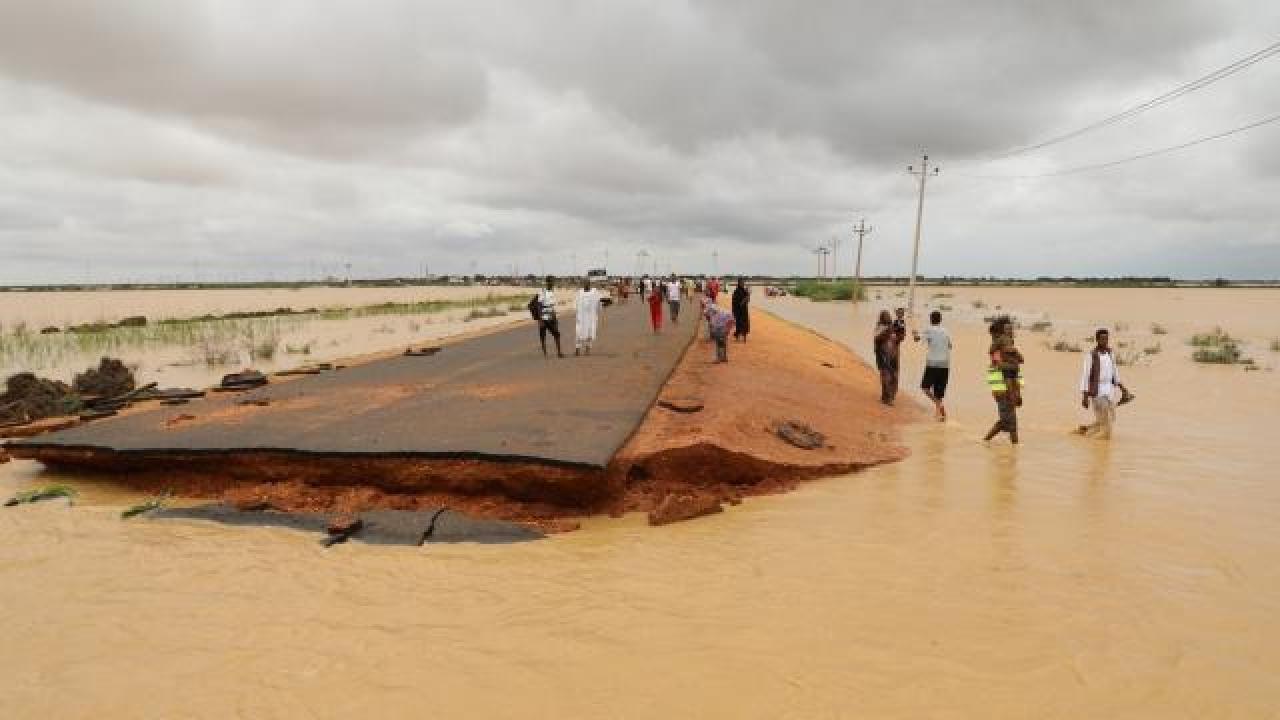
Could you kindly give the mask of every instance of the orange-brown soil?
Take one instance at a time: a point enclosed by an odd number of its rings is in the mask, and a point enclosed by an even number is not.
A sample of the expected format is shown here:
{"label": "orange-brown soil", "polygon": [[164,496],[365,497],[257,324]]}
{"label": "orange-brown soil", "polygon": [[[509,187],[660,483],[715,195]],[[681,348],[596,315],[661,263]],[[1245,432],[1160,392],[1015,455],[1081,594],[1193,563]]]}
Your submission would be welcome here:
{"label": "orange-brown soil", "polygon": [[[622,474],[625,489],[613,510],[652,511],[669,495],[711,495],[731,503],[743,496],[782,492],[807,479],[840,474],[903,458],[908,451],[896,442],[898,424],[920,414],[914,406],[890,408],[880,404],[878,374],[843,346],[759,310],[752,313],[752,331],[746,343],[729,340],[728,363],[712,363],[713,345],[709,339],[696,339],[637,432],[615,458],[613,472]],[[824,447],[804,450],[781,439],[774,429],[781,422],[798,422],[825,435]],[[665,408],[662,399],[703,405],[698,412],[681,412]]]}
{"label": "orange-brown soil", "polygon": [[[728,364],[712,363],[712,342],[697,338],[681,360],[660,397],[695,412],[679,412],[656,404],[606,470],[530,462],[459,458],[317,455],[280,452],[126,454],[77,449],[43,449],[31,454],[16,446],[12,454],[111,473],[114,479],[144,490],[227,500],[236,504],[348,514],[371,508],[415,509],[447,506],[479,516],[525,523],[551,532],[576,529],[575,516],[671,509],[672,517],[650,517],[656,523],[698,514],[689,508],[715,508],[721,500],[735,504],[744,496],[782,492],[807,479],[843,473],[905,457],[906,450],[896,442],[896,425],[919,414],[917,409],[881,406],[877,374],[843,346],[762,312],[754,312],[751,338],[745,343],[730,342]],[[787,421],[805,424],[824,435],[823,447],[801,450],[778,437],[775,424]],[[501,397],[508,388],[483,388],[484,396]],[[251,410],[236,407],[228,415]]]}

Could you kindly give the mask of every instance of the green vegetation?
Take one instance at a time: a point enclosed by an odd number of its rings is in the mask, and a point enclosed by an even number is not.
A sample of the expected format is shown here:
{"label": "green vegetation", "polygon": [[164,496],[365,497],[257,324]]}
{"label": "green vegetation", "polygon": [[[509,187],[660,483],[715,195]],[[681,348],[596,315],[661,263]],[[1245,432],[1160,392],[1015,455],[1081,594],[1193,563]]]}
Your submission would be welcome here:
{"label": "green vegetation", "polygon": [[[253,361],[271,361],[280,348],[280,338],[316,320],[342,320],[358,317],[405,315],[430,315],[461,308],[505,315],[501,307],[526,299],[524,295],[496,295],[491,293],[474,299],[412,303],[387,303],[358,307],[341,307],[296,311],[290,308],[182,318],[167,318],[143,324],[135,320],[127,324],[96,322],[69,327],[65,332],[32,333],[24,322],[15,323],[7,334],[0,331],[0,367],[34,369],[55,366],[81,356],[120,356],[123,352],[165,347],[185,347],[190,349],[193,360],[214,367],[239,363],[241,352],[246,352]],[[291,354],[310,354],[314,340],[301,347],[286,346],[285,351]]]}
{"label": "green vegetation", "polygon": [[121,512],[121,519],[128,519],[144,513],[164,507],[167,503],[171,495],[170,490],[143,503],[131,507]]}
{"label": "green vegetation", "polygon": [[1270,350],[1273,352],[1280,352],[1280,339],[1273,339],[1270,344]]}
{"label": "green vegetation", "polygon": [[469,322],[478,319],[501,317],[507,315],[509,311],[497,306],[485,309],[475,308],[471,309],[464,318],[464,321]]}
{"label": "green vegetation", "polygon": [[4,506],[12,506],[63,497],[73,501],[77,493],[75,489],[65,485],[50,485],[44,487],[16,493],[6,502]]}
{"label": "green vegetation", "polygon": [[1244,357],[1238,345],[1232,340],[1216,345],[1201,346],[1193,353],[1192,358],[1195,362],[1209,364],[1237,364],[1254,365],[1254,360]]}
{"label": "green vegetation", "polygon": [[1242,364],[1248,366],[1254,365],[1254,360],[1244,357],[1239,341],[1231,336],[1220,327],[1215,327],[1212,331],[1193,335],[1189,342],[1193,346],[1197,348],[1191,357],[1195,362],[1210,364]]}
{"label": "green vegetation", "polygon": [[988,305],[982,300],[978,299],[972,301],[972,307],[975,309],[985,309]]}
{"label": "green vegetation", "polygon": [[794,295],[808,298],[812,301],[821,302],[836,300],[853,300],[856,294],[857,299],[866,300],[865,288],[858,286],[855,282],[846,280],[831,282],[803,281],[796,284],[792,291]]}
{"label": "green vegetation", "polygon": [[1151,328],[1151,333],[1154,335],[1164,335],[1168,334],[1167,328],[1163,325],[1159,323],[1152,323]]}
{"label": "green vegetation", "polygon": [[1212,331],[1194,334],[1189,341],[1191,345],[1204,348],[1209,347],[1218,347],[1230,344],[1235,346],[1238,342],[1228,334],[1220,327],[1215,327]]}
{"label": "green vegetation", "polygon": [[1029,332],[1047,332],[1051,330],[1053,325],[1051,321],[1045,320],[1043,321],[1039,321],[1032,323],[1029,327]]}
{"label": "green vegetation", "polygon": [[1155,345],[1147,347],[1143,349],[1143,354],[1149,356],[1158,354],[1162,352],[1162,346],[1160,343],[1156,343]]}
{"label": "green vegetation", "polygon": [[1082,347],[1078,344],[1063,340],[1057,340],[1051,347],[1051,349],[1057,352],[1063,352],[1078,353],[1083,352]]}

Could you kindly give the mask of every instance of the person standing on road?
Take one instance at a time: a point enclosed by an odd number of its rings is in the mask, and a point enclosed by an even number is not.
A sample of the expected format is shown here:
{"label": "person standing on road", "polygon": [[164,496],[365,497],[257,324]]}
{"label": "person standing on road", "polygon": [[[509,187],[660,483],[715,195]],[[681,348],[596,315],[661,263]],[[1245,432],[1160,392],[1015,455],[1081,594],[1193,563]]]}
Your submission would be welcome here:
{"label": "person standing on road", "polygon": [[940,311],[935,310],[930,313],[930,326],[922,333],[926,344],[926,362],[921,384],[922,389],[926,395],[935,405],[936,416],[939,421],[945,421],[947,417],[945,407],[943,403],[949,378],[949,363],[952,347],[952,342],[947,331],[941,325],[942,316]]}
{"label": "person standing on road", "polygon": [[590,355],[592,346],[596,336],[601,308],[601,297],[599,292],[592,287],[590,279],[586,279],[583,284],[583,288],[578,292],[576,300],[575,356],[582,354]]}
{"label": "person standing on road", "polygon": [[1023,358],[1014,345],[1012,322],[1008,315],[994,319],[989,329],[992,339],[989,354],[988,384],[997,405],[998,419],[983,440],[988,442],[1001,432],[1007,432],[1013,445],[1019,444],[1016,409],[1021,403],[1018,385]]}
{"label": "person standing on road", "polygon": [[655,283],[647,283],[648,288],[645,297],[649,305],[651,325],[652,329],[655,334],[661,331],[663,311],[662,313],[663,295],[663,290]]}
{"label": "person standing on road", "polygon": [[557,300],[554,288],[555,278],[549,274],[546,278],[545,286],[533,299],[528,306],[530,310],[538,320],[539,338],[543,355],[547,356],[546,337],[549,332],[554,338],[558,357],[564,357],[561,347],[560,333],[556,313]]}
{"label": "person standing on road", "polygon": [[670,279],[665,285],[666,296],[672,325],[677,325],[681,304],[682,297],[681,282],[673,272]]}
{"label": "person standing on road", "polygon": [[873,344],[876,363],[881,378],[881,402],[886,405],[893,405],[898,387],[898,357],[900,340],[895,328],[893,320],[888,310],[882,310],[876,325]]}
{"label": "person standing on road", "polygon": [[[1114,425],[1117,405],[1128,401],[1132,396],[1119,379],[1114,355],[1109,346],[1109,331],[1101,327],[1095,334],[1096,348],[1085,356],[1081,384],[1082,407],[1094,410],[1095,422],[1089,425],[1081,425],[1077,431],[1083,436],[1095,431],[1099,437],[1110,439]],[[1118,404],[1114,396],[1117,388],[1121,391],[1122,397]]]}
{"label": "person standing on road", "polygon": [[707,316],[710,334],[715,346],[715,362],[720,363],[728,361],[727,354],[727,341],[729,332],[734,323],[733,315],[728,311],[715,304],[708,304]]}
{"label": "person standing on road", "polygon": [[733,293],[731,302],[735,325],[734,338],[744,343],[750,330],[750,323],[748,307],[750,299],[750,293],[745,284],[745,279],[740,277]]}

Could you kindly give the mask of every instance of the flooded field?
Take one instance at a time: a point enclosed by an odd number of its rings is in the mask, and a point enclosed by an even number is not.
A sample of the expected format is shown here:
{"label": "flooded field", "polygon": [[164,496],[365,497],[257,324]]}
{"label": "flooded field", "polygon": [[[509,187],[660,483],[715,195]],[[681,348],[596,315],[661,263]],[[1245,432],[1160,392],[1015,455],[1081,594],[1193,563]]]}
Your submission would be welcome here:
{"label": "flooded field", "polygon": [[[60,476],[86,491],[76,508],[56,502],[0,512],[0,691],[0,717],[417,717],[993,718],[1267,718],[1280,706],[1280,492],[1275,424],[1280,401],[1275,290],[923,289],[920,298],[946,311],[955,342],[948,423],[920,422],[906,431],[912,457],[900,463],[806,485],[790,495],[753,499],[723,514],[654,530],[639,517],[589,519],[581,531],[518,547],[456,546],[421,550],[345,545],[322,551],[311,538],[278,531],[119,521],[128,491]],[[1082,354],[1051,349],[1080,345],[1097,325],[1108,325],[1130,364],[1120,372],[1139,400],[1123,409],[1111,443],[1076,437]],[[996,414],[983,380],[986,316],[1001,311],[1021,317],[1020,345],[1027,357],[1022,447],[978,442]],[[861,306],[758,297],[756,304],[867,353],[875,311],[906,302],[888,287]],[[1192,363],[1190,337],[1219,327],[1239,340],[1256,368]],[[0,465],[0,496],[51,478],[30,462]],[[909,342],[903,361],[903,396],[916,396],[922,350]]]}
{"label": "flooded field", "polygon": [[[206,386],[227,373],[251,366],[267,372],[307,363],[326,362],[436,339],[459,332],[462,322],[468,330],[528,317],[523,305],[534,292],[531,288],[479,286],[471,287],[242,289],[0,293],[0,377],[26,370],[66,382],[105,355],[120,358],[136,372],[142,382],[158,381],[162,386]],[[115,323],[137,315],[147,319],[147,326],[114,328],[98,331],[42,334],[41,329]],[[200,320],[208,317],[269,311],[287,309],[299,314]]]}

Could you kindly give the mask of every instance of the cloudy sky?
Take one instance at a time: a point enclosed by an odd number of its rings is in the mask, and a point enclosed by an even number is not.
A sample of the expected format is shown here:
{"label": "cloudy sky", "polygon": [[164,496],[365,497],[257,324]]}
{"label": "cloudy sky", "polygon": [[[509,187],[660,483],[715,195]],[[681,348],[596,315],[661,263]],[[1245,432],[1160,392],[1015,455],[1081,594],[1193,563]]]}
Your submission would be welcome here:
{"label": "cloudy sky", "polygon": [[1101,171],[1046,178],[1017,178],[1119,158],[1201,137],[1280,113],[1280,55],[1139,117],[1037,152],[991,162],[991,156],[1088,124],[1280,41],[1280,4],[1272,0],[823,1],[743,0],[551,0],[437,2],[432,0],[0,0],[0,283],[173,279],[294,278],[351,268],[355,276],[508,271],[563,273],[609,261],[613,271],[632,272],[642,250],[664,271],[814,273],[814,246],[839,236],[841,272],[852,267],[850,227],[861,216],[874,226],[863,264],[867,274],[907,274],[917,185],[906,169],[925,149],[943,171],[927,188],[921,273],[1280,277],[1280,123],[1161,157]]}

